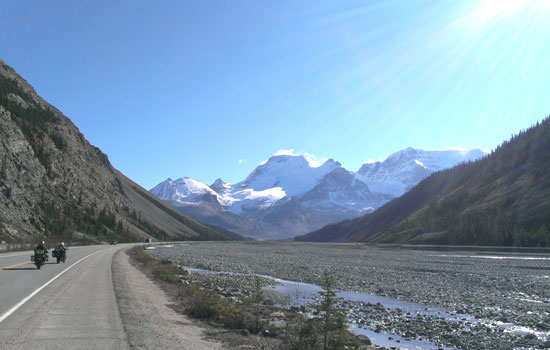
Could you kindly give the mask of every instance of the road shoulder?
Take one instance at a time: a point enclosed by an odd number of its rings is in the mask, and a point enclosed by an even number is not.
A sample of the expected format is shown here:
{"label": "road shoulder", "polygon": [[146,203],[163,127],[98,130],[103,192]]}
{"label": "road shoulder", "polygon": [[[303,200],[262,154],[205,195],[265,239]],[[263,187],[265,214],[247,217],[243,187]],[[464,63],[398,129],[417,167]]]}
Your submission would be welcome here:
{"label": "road shoulder", "polygon": [[124,249],[115,254],[112,265],[113,283],[120,313],[131,349],[170,349],[209,350],[224,349],[221,343],[206,338],[206,330],[187,317],[172,310],[169,305],[173,303],[161,289],[141,272],[130,264],[129,258]]}

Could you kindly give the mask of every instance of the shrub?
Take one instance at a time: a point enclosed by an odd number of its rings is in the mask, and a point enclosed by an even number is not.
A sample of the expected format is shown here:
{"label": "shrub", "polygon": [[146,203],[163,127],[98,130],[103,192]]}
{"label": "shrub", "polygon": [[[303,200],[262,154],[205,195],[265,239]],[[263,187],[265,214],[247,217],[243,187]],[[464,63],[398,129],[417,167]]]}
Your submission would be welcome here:
{"label": "shrub", "polygon": [[321,297],[320,303],[313,306],[319,316],[313,319],[308,319],[304,317],[298,317],[292,323],[288,323],[286,329],[284,342],[285,350],[319,350],[317,349],[330,350],[359,349],[361,345],[350,333],[347,329],[347,325],[344,312],[336,306],[338,299],[334,290],[334,283],[329,274],[325,272],[321,285],[324,289],[319,293]]}
{"label": "shrub", "polygon": [[136,246],[131,249],[131,253],[135,259],[145,265],[148,265],[155,260],[146,253],[145,252],[141,246]]}
{"label": "shrub", "polygon": [[200,289],[193,285],[187,285],[179,290],[179,295],[183,300],[189,314],[193,317],[206,320],[214,321],[229,329],[247,329],[252,332],[252,325],[247,319],[244,311],[219,296],[215,292],[208,290]]}

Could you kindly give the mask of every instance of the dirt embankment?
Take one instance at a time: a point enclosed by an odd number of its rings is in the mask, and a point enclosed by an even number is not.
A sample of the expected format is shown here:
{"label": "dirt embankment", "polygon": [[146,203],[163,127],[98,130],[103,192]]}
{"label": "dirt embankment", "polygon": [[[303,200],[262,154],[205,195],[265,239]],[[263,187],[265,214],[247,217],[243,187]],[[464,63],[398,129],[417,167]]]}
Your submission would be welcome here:
{"label": "dirt embankment", "polygon": [[120,314],[132,349],[171,349],[208,350],[225,349],[220,342],[208,338],[208,330],[198,325],[187,317],[174,311],[169,307],[173,303],[159,287],[138,270],[130,264],[128,255],[122,249],[114,257],[112,266],[113,276],[113,283],[117,298]]}

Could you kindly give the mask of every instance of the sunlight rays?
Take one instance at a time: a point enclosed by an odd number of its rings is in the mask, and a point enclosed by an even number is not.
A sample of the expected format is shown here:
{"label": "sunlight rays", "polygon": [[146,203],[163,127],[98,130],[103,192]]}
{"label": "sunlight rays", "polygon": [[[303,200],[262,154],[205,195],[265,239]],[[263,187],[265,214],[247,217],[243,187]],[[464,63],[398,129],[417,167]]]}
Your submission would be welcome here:
{"label": "sunlight rays", "polygon": [[460,127],[462,118],[471,120],[464,136],[473,138],[482,135],[494,116],[510,121],[528,111],[539,113],[545,103],[541,99],[547,85],[544,75],[550,65],[540,59],[549,55],[550,28],[545,19],[550,13],[550,0],[473,0],[461,2],[443,2],[420,0],[416,3],[404,1],[387,1],[367,4],[355,1],[348,1],[319,9],[307,9],[297,17],[310,30],[287,40],[287,47],[301,53],[304,47],[311,51],[309,55],[301,55],[304,60],[294,76],[288,81],[289,87],[299,82],[307,95],[296,103],[296,110],[305,110],[304,106],[315,106],[320,100],[333,102],[304,117],[303,125],[309,132],[308,143],[319,144],[326,136],[321,125],[332,130],[336,134],[348,134],[350,124],[364,130],[365,138],[356,138],[348,140],[350,149],[361,147],[380,130],[387,129],[386,133],[408,131],[421,142],[432,129],[447,130],[444,139],[458,139],[455,130]]}
{"label": "sunlight rays", "polygon": [[[326,47],[326,51],[322,53],[310,68],[315,69],[316,64],[322,66],[322,61],[333,56],[346,52],[355,56],[354,63],[342,69],[342,67],[324,72],[317,77],[320,84],[315,88],[332,88],[328,86],[322,86],[322,82],[358,88],[347,92],[347,103],[354,99],[360,99],[374,89],[377,93],[390,94],[398,83],[403,87],[423,82],[446,68],[466,68],[460,79],[466,81],[473,76],[480,76],[485,79],[498,72],[499,68],[505,65],[519,55],[529,55],[528,50],[517,52],[524,42],[531,42],[532,37],[539,43],[545,13],[550,7],[550,0],[486,0],[472,3],[461,13],[448,13],[448,22],[424,37],[417,28],[412,28],[407,39],[382,51],[373,50],[373,42],[378,31],[376,27],[370,28],[359,36],[354,36],[354,25],[360,26],[361,17],[370,10],[361,9],[333,15],[323,23],[333,25],[344,17],[347,23],[338,23],[339,31],[343,27],[349,28],[345,41]],[[324,79],[329,75],[337,75],[339,79]],[[457,12],[456,6],[449,9]]]}
{"label": "sunlight rays", "polygon": [[513,14],[517,12],[522,10],[527,4],[530,0],[483,0],[479,6],[476,11],[479,16],[486,20],[505,15]]}
{"label": "sunlight rays", "polygon": [[505,16],[510,16],[515,15],[529,8],[535,8],[539,11],[550,11],[550,1],[546,0],[482,0],[474,13],[483,20],[490,20],[496,18],[501,18]]}

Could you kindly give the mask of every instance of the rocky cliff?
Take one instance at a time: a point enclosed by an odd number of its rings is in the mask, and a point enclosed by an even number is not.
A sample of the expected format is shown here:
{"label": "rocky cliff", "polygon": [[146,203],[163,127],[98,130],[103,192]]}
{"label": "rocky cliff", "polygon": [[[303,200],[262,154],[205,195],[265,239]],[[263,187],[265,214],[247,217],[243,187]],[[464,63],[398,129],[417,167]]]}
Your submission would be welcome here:
{"label": "rocky cliff", "polygon": [[224,238],[221,234],[182,215],[168,206],[122,174],[111,165],[107,156],[89,143],[72,122],[58,110],[38,96],[32,87],[11,68],[0,60],[0,240],[13,241],[32,241],[45,236],[48,240],[85,241],[98,242],[113,239],[130,241],[152,236],[158,239],[203,239]]}

